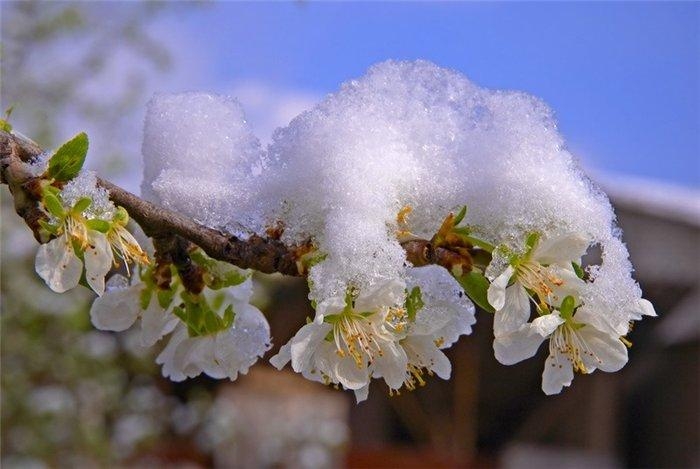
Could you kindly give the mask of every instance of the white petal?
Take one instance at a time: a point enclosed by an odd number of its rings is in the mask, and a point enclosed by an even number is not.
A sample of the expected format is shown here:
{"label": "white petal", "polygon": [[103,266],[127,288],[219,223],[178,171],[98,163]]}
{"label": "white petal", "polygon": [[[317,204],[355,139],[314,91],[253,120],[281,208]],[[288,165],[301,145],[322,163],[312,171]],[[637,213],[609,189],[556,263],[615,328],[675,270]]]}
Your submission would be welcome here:
{"label": "white petal", "polygon": [[90,315],[92,323],[96,329],[114,331],[124,331],[133,325],[141,311],[140,306],[140,300],[141,284],[126,288],[109,290],[103,295],[95,299],[90,310]]}
{"label": "white petal", "polygon": [[85,249],[84,258],[87,282],[94,291],[101,296],[104,292],[105,284],[105,276],[112,267],[113,259],[113,255],[111,247],[105,234],[91,230],[89,233],[89,246]]}
{"label": "white petal", "polygon": [[253,293],[253,283],[250,277],[240,284],[226,289],[226,292],[230,299],[233,300],[248,303]]}
{"label": "white petal", "polygon": [[641,298],[638,305],[640,314],[643,315],[655,317],[658,316],[653,305],[651,302],[643,298]]}
{"label": "white petal", "polygon": [[518,330],[494,339],[493,346],[496,360],[505,365],[512,365],[535,355],[539,347],[546,338],[541,335],[528,324],[525,324]]}
{"label": "white petal", "polygon": [[614,372],[619,370],[628,362],[628,351],[626,346],[616,337],[611,336],[592,327],[588,326],[582,328],[579,332],[582,339],[590,350],[588,351],[582,350],[581,355],[587,368],[591,368],[589,372],[597,368],[605,372]]}
{"label": "white petal", "polygon": [[585,287],[585,282],[577,276],[575,272],[571,266],[565,266],[553,265],[548,268],[550,273],[563,283],[559,285],[548,282],[552,292],[547,299],[548,303],[555,307],[560,307],[562,302],[566,296],[572,296],[576,299],[580,298],[580,293]]}
{"label": "white petal", "polygon": [[355,310],[361,312],[375,311],[381,308],[404,303],[406,283],[398,279],[392,279],[383,282],[376,286],[366,292],[361,292],[355,303]]}
{"label": "white petal", "polygon": [[369,388],[369,384],[368,384],[363,387],[359,389],[354,390],[355,395],[356,399],[356,403],[360,404],[358,403],[365,401],[368,397]]}
{"label": "white petal", "polygon": [[621,336],[608,322],[608,318],[599,313],[598,310],[594,310],[584,305],[578,309],[573,318],[576,323],[589,325],[609,335],[616,336]]}
{"label": "white petal", "polygon": [[504,307],[506,300],[506,288],[514,272],[514,268],[512,266],[508,266],[508,268],[492,281],[487,291],[487,299],[489,303],[496,311],[500,310]]}
{"label": "white petal", "polygon": [[270,348],[270,334],[269,325],[263,314],[256,308],[248,304],[239,304],[235,306],[236,317],[231,329],[216,334],[214,355],[216,360],[221,366],[231,380],[235,379],[239,373],[246,374],[251,366]]}
{"label": "white petal", "polygon": [[585,253],[590,244],[589,238],[577,233],[573,233],[568,235],[546,239],[542,239],[533,253],[533,259],[543,264],[552,264],[556,263],[563,264],[568,264],[573,261],[578,262]]}
{"label": "white petal", "polygon": [[181,368],[181,364],[175,362],[175,353],[180,344],[187,339],[187,330],[185,326],[181,324],[176,329],[167,345],[156,359],[156,363],[162,365],[162,372],[163,376],[177,382],[185,380],[187,376],[186,377]]}
{"label": "white petal", "polygon": [[354,390],[359,389],[368,384],[370,379],[368,370],[366,365],[358,366],[352,358],[346,356],[346,357],[338,359],[334,366],[334,370],[335,376],[339,382],[343,385],[345,389],[349,389]]}
{"label": "white petal", "polygon": [[291,355],[292,367],[295,372],[300,372],[313,366],[313,356],[318,346],[325,338],[332,328],[331,324],[325,323],[318,325],[313,322],[302,327],[293,338],[291,341]]}
{"label": "white petal", "polygon": [[316,309],[316,319],[321,318],[325,316],[334,315],[342,312],[345,307],[345,301],[344,297],[332,297],[318,303]]}
{"label": "white petal", "polygon": [[75,255],[72,245],[68,238],[65,234],[39,247],[35,261],[35,269],[38,274],[54,292],[62,293],[76,287],[79,283],[82,272],[83,265],[79,258]]}
{"label": "white petal", "polygon": [[153,345],[165,335],[173,331],[179,321],[176,316],[162,308],[154,295],[151,299],[148,307],[141,315],[141,342],[143,346],[148,347]]}
{"label": "white petal", "polygon": [[409,362],[419,367],[429,369],[435,373],[441,378],[447,380],[451,374],[451,365],[447,357],[435,344],[431,337],[423,336],[413,336],[406,339],[404,346],[409,357]]}
{"label": "white petal", "polygon": [[291,340],[284,345],[280,349],[278,353],[270,358],[269,362],[276,368],[280,371],[291,359]]}
{"label": "white petal", "polygon": [[498,336],[518,330],[523,324],[527,323],[530,316],[530,302],[526,290],[518,282],[505,289],[505,301],[502,308],[494,313],[494,335]]}
{"label": "white petal", "polygon": [[373,364],[379,376],[383,377],[387,385],[392,389],[399,389],[403,384],[407,377],[407,372],[408,358],[403,348],[396,343],[386,343],[382,345],[383,354],[375,358]]}
{"label": "white petal", "polygon": [[542,389],[546,395],[559,394],[564,386],[570,386],[573,380],[574,375],[571,363],[557,350],[554,355],[551,355],[546,359],[544,371],[542,377]]}
{"label": "white petal", "polygon": [[547,337],[553,333],[557,328],[557,327],[565,322],[556,310],[552,313],[539,317],[532,321],[531,329],[542,337]]}

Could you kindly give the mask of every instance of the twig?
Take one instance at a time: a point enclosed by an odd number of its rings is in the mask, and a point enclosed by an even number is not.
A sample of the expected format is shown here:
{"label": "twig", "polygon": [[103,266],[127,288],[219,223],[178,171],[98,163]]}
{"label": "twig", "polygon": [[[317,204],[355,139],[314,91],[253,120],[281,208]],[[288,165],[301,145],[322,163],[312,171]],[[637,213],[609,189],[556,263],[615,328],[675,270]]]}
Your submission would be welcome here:
{"label": "twig", "polygon": [[[249,268],[265,273],[279,273],[292,276],[306,276],[305,267],[296,261],[311,249],[311,241],[297,246],[288,246],[275,237],[263,237],[255,234],[245,239],[201,225],[187,217],[144,200],[106,180],[98,178],[98,184],[108,190],[111,200],[117,205],[123,206],[149,237],[156,239],[178,236],[202,248],[210,257],[233,264],[241,268]],[[38,220],[46,217],[39,203],[38,195],[31,190],[32,178],[20,163],[29,161],[42,153],[42,149],[33,142],[14,134],[0,131],[1,182],[8,185],[14,197],[16,210],[31,229],[39,242],[44,243],[49,239],[41,239]],[[450,270],[459,263],[466,271],[472,267],[468,254],[455,252],[441,247],[434,249],[428,240],[412,240],[402,244],[407,254],[407,260],[415,266],[438,264]]]}

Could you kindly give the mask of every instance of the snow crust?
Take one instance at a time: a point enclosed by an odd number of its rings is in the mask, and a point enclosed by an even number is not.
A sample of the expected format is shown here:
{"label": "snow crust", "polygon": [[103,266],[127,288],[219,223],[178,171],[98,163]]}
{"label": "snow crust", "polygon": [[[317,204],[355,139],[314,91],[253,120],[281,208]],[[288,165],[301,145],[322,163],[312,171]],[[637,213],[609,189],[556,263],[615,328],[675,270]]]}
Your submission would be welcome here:
{"label": "snow crust", "polygon": [[526,234],[534,229],[553,236],[576,231],[602,247],[604,264],[591,270],[595,280],[584,294],[590,306],[608,311],[614,324],[629,321],[629,307],[640,297],[626,248],[615,225],[615,216],[607,197],[584,175],[558,131],[552,112],[543,102],[522,92],[482,89],[460,74],[425,61],[405,62],[387,61],[371,67],[364,77],[344,83],[339,90],[274,133],[271,144],[264,151],[247,126],[242,109],[234,98],[198,93],[155,96],[148,107],[143,148],[145,167],[142,189],[144,196],[211,226],[240,234],[259,232],[281,220],[285,227],[283,240],[292,244],[311,237],[327,258],[310,271],[311,297],[318,300],[343,294],[348,285],[366,288],[390,278],[405,278],[406,258],[396,238],[396,215],[403,206],[412,206],[408,227],[415,235],[430,238],[447,214],[466,204],[469,209],[466,220],[484,240],[521,250]]}

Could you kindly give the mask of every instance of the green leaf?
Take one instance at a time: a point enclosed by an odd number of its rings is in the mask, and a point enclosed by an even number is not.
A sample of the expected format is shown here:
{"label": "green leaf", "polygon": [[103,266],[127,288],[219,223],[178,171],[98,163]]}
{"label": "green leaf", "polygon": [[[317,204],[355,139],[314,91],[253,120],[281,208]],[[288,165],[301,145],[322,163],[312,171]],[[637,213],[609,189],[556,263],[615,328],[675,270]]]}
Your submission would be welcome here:
{"label": "green leaf", "polygon": [[45,221],[46,220],[39,220],[39,224],[41,227],[43,229],[49,233],[53,235],[58,235],[58,227]]}
{"label": "green leaf", "polygon": [[576,274],[580,279],[584,279],[585,275],[585,272],[582,267],[578,263],[574,262],[572,262],[572,266]]}
{"label": "green leaf", "polygon": [[225,262],[215,260],[209,257],[201,250],[197,249],[190,254],[191,259],[197,264],[205,269],[209,275],[205,276],[205,283],[211,290],[216,290],[241,284],[249,278],[250,274],[232,265]]}
{"label": "green leaf", "polygon": [[230,328],[232,325],[234,321],[235,317],[235,313],[233,307],[233,305],[229,305],[225,310],[224,312],[223,321],[223,326],[226,328]]}
{"label": "green leaf", "polygon": [[12,130],[12,125],[5,119],[0,119],[0,130],[7,132],[11,132]]}
{"label": "green leaf", "polygon": [[91,219],[86,221],[86,226],[90,229],[98,231],[102,233],[106,233],[111,229],[111,224],[105,220],[97,219]]}
{"label": "green leaf", "polygon": [[60,147],[51,158],[49,162],[47,174],[49,177],[59,181],[68,181],[74,178],[80,171],[84,163],[88,148],[88,136],[83,132],[81,132]]}
{"label": "green leaf", "polygon": [[175,289],[166,289],[164,290],[158,289],[156,294],[158,302],[161,308],[166,309],[170,306],[174,297],[175,293]]}
{"label": "green leaf", "polygon": [[456,216],[454,220],[454,226],[456,226],[465,218],[467,211],[467,207],[465,204],[461,209]]}
{"label": "green leaf", "polygon": [[405,303],[407,314],[410,321],[414,321],[418,312],[425,304],[423,300],[420,288],[416,286],[409,292],[407,292]]}
{"label": "green leaf", "polygon": [[526,241],[526,252],[529,253],[533,250],[539,241],[541,236],[539,232],[532,232],[527,236]]}
{"label": "green leaf", "polygon": [[573,315],[574,310],[576,305],[575,300],[573,296],[570,295],[565,297],[559,309],[561,317],[565,319],[570,319]]}
{"label": "green leaf", "polygon": [[185,310],[185,309],[180,306],[176,306],[178,307],[173,308],[172,313],[176,316],[182,321],[186,323],[187,323],[187,314]]}
{"label": "green leaf", "polygon": [[77,213],[81,213],[87,209],[92,203],[92,199],[89,197],[82,197],[77,201],[73,207],[73,212]]}
{"label": "green leaf", "polygon": [[54,216],[61,219],[65,216],[65,211],[61,202],[58,197],[49,191],[44,191],[43,196],[43,201],[44,205],[49,212]]}
{"label": "green leaf", "polygon": [[145,288],[141,291],[139,300],[140,302],[140,306],[142,310],[146,310],[148,308],[151,298],[152,293],[152,289],[150,288]]}
{"label": "green leaf", "polygon": [[487,297],[487,292],[490,284],[487,278],[480,273],[473,271],[457,278],[458,281],[471,300],[484,310],[489,312],[494,313],[494,308],[489,303]]}

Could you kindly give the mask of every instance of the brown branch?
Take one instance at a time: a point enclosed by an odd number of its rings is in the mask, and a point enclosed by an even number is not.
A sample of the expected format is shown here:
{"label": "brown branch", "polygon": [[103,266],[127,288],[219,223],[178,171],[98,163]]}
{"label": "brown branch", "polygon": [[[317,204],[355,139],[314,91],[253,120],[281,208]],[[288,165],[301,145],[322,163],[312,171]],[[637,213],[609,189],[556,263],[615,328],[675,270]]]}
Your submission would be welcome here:
{"label": "brown branch", "polygon": [[[311,249],[311,243],[295,246],[287,246],[274,236],[268,237],[254,235],[244,239],[201,225],[182,215],[149,202],[103,179],[98,179],[98,184],[108,190],[111,199],[116,205],[123,206],[149,237],[163,240],[178,236],[200,247],[211,257],[244,268],[249,268],[265,273],[280,273],[292,276],[306,275],[305,268],[298,260]],[[35,180],[20,163],[29,161],[42,153],[42,149],[32,141],[0,130],[1,182],[8,185],[14,197],[16,211],[33,231],[38,241],[43,243],[49,241],[41,236],[38,221],[46,216],[40,206],[38,194],[31,190]],[[444,247],[434,248],[428,240],[412,240],[402,244],[407,254],[407,260],[416,266],[439,264],[451,271],[456,265],[467,271],[471,269],[471,259],[467,251],[456,252]]]}

